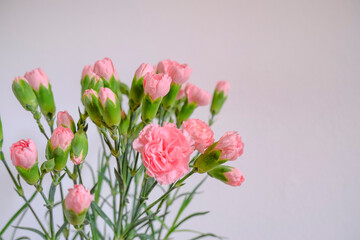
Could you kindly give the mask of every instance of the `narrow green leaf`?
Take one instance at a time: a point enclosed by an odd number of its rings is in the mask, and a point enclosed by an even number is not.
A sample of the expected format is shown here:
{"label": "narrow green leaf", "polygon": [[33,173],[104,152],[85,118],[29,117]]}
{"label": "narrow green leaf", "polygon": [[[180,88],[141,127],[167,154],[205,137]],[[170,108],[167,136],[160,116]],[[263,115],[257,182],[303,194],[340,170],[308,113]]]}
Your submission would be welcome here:
{"label": "narrow green leaf", "polygon": [[183,223],[191,218],[198,216],[205,215],[210,212],[208,211],[204,211],[206,212],[197,212],[190,215],[186,217],[177,224],[174,228],[175,229],[176,229]]}
{"label": "narrow green leaf", "polygon": [[46,240],[46,236],[40,231],[36,229],[28,227],[24,227],[16,226],[13,228],[23,229],[21,230],[26,230],[36,233],[44,239]]}
{"label": "narrow green leaf", "polygon": [[23,240],[27,239],[28,240],[32,240],[28,237],[24,236],[20,237],[15,239],[18,240]]}
{"label": "narrow green leaf", "polygon": [[59,239],[60,236],[63,231],[66,227],[68,223],[67,221],[63,223],[63,224],[56,233],[55,235],[55,239]]}
{"label": "narrow green leaf", "polygon": [[91,206],[93,209],[93,211],[96,211],[99,215],[112,230],[114,230],[114,225],[110,219],[101,209],[94,201],[93,203],[92,201]]}

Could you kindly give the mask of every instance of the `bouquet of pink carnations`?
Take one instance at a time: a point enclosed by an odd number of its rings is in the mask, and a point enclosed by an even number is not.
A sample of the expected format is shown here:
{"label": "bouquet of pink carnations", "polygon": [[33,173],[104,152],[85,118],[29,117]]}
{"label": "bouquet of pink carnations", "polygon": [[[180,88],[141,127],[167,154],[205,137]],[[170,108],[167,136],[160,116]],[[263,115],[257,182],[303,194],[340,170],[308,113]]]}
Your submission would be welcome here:
{"label": "bouquet of pink carnations", "polygon": [[[177,232],[184,231],[181,227],[184,222],[194,217],[206,214],[208,212],[196,212],[187,216],[183,214],[203,181],[197,184],[191,192],[182,192],[182,187],[195,174],[204,174],[232,186],[240,186],[245,179],[239,169],[224,164],[230,161],[234,161],[242,154],[244,145],[239,134],[234,131],[227,132],[216,142],[211,127],[215,117],[220,111],[227,98],[230,85],[225,81],[219,81],[212,96],[207,92],[193,84],[187,82],[193,70],[187,65],[170,60],[160,61],[156,67],[143,63],[136,71],[130,88],[123,82],[121,82],[110,58],[106,58],[84,67],[81,79],[81,99],[83,106],[79,110],[77,121],[65,111],[56,112],[55,103],[49,79],[43,70],[39,68],[28,72],[23,76],[15,78],[12,85],[13,92],[23,108],[31,113],[44,137],[45,154],[43,162],[39,162],[36,144],[31,139],[18,141],[12,145],[10,158],[15,169],[10,168],[2,151],[3,139],[2,125],[0,120],[0,157],[13,182],[16,191],[25,203],[1,229],[0,239],[4,239],[4,234],[12,225],[14,230],[31,231],[41,239],[137,239],[168,239]],[[97,171],[86,160],[88,149],[87,124],[94,124],[99,133],[102,143]],[[194,109],[211,104],[209,122],[190,118]],[[14,225],[16,219],[21,217],[29,210],[37,222],[38,228],[21,226],[20,221]],[[31,204],[38,194],[41,198],[46,209],[46,216],[41,218]],[[93,185],[84,186],[84,171],[92,171]],[[214,234],[191,231],[197,235],[194,239],[209,237],[220,238]],[[63,187],[64,181],[71,181],[74,186],[66,193]],[[154,197],[150,194],[157,186],[163,190],[162,195]],[[61,209],[61,216],[54,217],[55,208]],[[124,97],[128,98],[128,108],[122,105]],[[181,201],[178,209],[174,210],[174,201]],[[43,126],[42,117],[46,120],[49,130]],[[33,185],[33,194],[27,194],[28,189]],[[171,210],[176,213],[169,219]],[[53,128],[56,114],[56,129]],[[20,237],[19,239],[31,239],[28,237]],[[13,173],[16,168],[17,174]]]}

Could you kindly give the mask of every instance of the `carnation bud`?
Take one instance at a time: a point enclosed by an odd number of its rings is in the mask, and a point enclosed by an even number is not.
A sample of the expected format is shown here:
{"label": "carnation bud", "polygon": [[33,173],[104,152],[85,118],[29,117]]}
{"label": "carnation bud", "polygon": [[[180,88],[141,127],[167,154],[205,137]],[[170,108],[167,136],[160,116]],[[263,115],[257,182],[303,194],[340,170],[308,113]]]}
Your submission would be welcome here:
{"label": "carnation bud", "polygon": [[101,127],[102,124],[101,119],[101,115],[100,111],[98,95],[96,91],[92,89],[88,89],[87,91],[86,89],[83,95],[83,103],[88,114],[91,120],[99,127]]}
{"label": "carnation bud", "polygon": [[239,186],[243,183],[245,179],[244,179],[243,175],[239,169],[232,167],[224,165],[220,166],[219,166],[213,169],[208,172],[208,175],[221,181],[229,185],[234,186]]}
{"label": "carnation bud", "polygon": [[41,111],[46,118],[47,120],[51,120],[53,117],[55,113],[56,109],[50,83],[48,78],[44,71],[40,68],[38,68],[26,73],[24,76],[25,78],[29,83],[33,89],[39,104],[40,108]]}
{"label": "carnation bud", "polygon": [[26,110],[34,113],[38,106],[38,102],[36,98],[35,94],[32,88],[28,82],[24,77],[18,77],[16,78],[15,78],[12,85],[12,89],[14,93],[14,94],[20,103]]}
{"label": "carnation bud", "polygon": [[93,66],[89,65],[86,65],[83,69],[82,73],[81,82],[81,89],[82,96],[86,89],[89,89],[89,86],[92,79],[96,77],[99,78],[95,73],[93,70]]}
{"label": "carnation bud", "polygon": [[169,92],[170,88],[171,78],[166,74],[162,74],[146,73],[144,80],[144,87],[145,97],[143,98],[141,112],[143,122],[150,123],[155,117],[161,102],[164,96]]}
{"label": "carnation bud", "polygon": [[111,89],[107,88],[100,88],[99,95],[100,106],[100,110],[102,115],[102,117],[105,123],[109,128],[113,128],[119,125],[121,120],[121,110],[120,103],[118,98]]}
{"label": "carnation bud", "polygon": [[144,85],[143,87],[144,76],[148,73],[154,73],[154,68],[150,64],[142,63],[135,73],[130,90],[129,97],[129,104],[131,111],[135,112],[135,111],[140,105],[144,95]]}
{"label": "carnation bud", "polygon": [[220,111],[223,105],[227,98],[228,92],[230,88],[230,86],[229,82],[225,81],[218,81],[213,95],[210,111],[211,111],[212,115],[217,115]]}
{"label": "carnation bud", "polygon": [[66,165],[70,149],[71,149],[71,143],[74,137],[73,133],[69,128],[65,128],[61,126],[58,126],[54,131],[47,145],[46,150],[47,159],[52,159],[53,157],[55,161],[55,165],[54,169],[58,171],[59,171],[63,170]]}
{"label": "carnation bud", "polygon": [[41,171],[42,173],[46,173],[50,172],[54,169],[55,165],[55,163],[54,159],[52,159],[45,161],[41,166]]}
{"label": "carnation bud", "polygon": [[76,129],[74,121],[70,114],[66,111],[61,111],[57,113],[57,126],[61,126],[66,127],[72,130],[73,133],[77,132],[76,131]]}
{"label": "carnation bud", "polygon": [[217,143],[214,149],[217,150],[221,150],[222,152],[220,158],[220,159],[224,160],[228,160],[232,161],[237,159],[238,157],[242,155],[244,147],[244,143],[242,142],[241,137],[236,131],[229,131],[224,134]]}
{"label": "carnation bud", "polygon": [[69,189],[68,192],[69,191],[63,202],[64,208],[64,212],[65,216],[69,222],[70,223],[75,226],[83,223],[85,219],[88,208],[89,208],[94,197],[90,194],[90,190],[86,190],[83,186],[84,185],[78,184],[80,185],[75,185],[73,189]]}
{"label": "carnation bud", "polygon": [[77,165],[83,162],[87,155],[88,151],[88,141],[86,133],[82,130],[79,130],[79,131],[75,133],[74,137],[71,143],[71,151],[70,155],[71,159],[75,165]]}
{"label": "carnation bud", "polygon": [[226,160],[222,160],[220,159],[221,151],[219,150],[214,150],[214,146],[215,147],[217,143],[215,143],[206,149],[206,151],[197,158],[194,163],[194,168],[196,168],[199,173],[204,173],[209,171],[222,164],[226,162]]}
{"label": "carnation bud", "polygon": [[26,140],[21,140],[13,144],[10,149],[11,153],[11,159],[13,164],[16,168],[19,174],[28,184],[32,185],[36,185],[40,177],[40,174],[38,166],[37,153],[37,149],[35,143],[30,139]]}
{"label": "carnation bud", "polygon": [[177,99],[178,94],[181,88],[181,85],[176,83],[171,83],[170,88],[170,90],[166,96],[165,95],[162,101],[162,104],[165,109],[170,109],[174,104]]}

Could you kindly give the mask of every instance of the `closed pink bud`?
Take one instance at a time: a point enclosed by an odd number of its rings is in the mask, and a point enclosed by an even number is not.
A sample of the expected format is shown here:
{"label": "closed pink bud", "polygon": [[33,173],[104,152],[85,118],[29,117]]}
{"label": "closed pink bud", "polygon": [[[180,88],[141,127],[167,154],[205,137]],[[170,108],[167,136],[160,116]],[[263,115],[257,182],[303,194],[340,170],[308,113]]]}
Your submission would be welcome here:
{"label": "closed pink bud", "polygon": [[100,102],[101,102],[104,107],[108,98],[109,99],[115,104],[116,101],[114,92],[110,89],[109,88],[105,88],[101,87],[99,91],[99,96]]}
{"label": "closed pink bud", "polygon": [[240,170],[236,168],[231,168],[233,169],[229,172],[226,172],[224,173],[225,177],[229,180],[226,182],[228,185],[235,186],[240,186],[245,180],[243,175]]}
{"label": "closed pink bud", "polygon": [[184,131],[188,132],[193,139],[195,144],[194,145],[197,150],[202,153],[204,153],[205,149],[207,148],[214,143],[214,134],[212,130],[209,125],[202,121],[198,119],[188,119],[188,120],[182,123],[181,129]]}
{"label": "closed pink bud", "polygon": [[170,90],[171,78],[166,74],[161,73],[159,74],[151,73],[147,73],[145,76],[143,84],[144,84],[144,90],[145,94],[149,94],[149,95],[152,100],[155,100],[160,97],[164,97],[169,91]]}
{"label": "closed pink bud", "polygon": [[93,94],[97,99],[98,97],[98,95],[96,91],[92,89],[89,89],[85,90],[85,91],[83,95],[83,98],[87,97],[91,102],[92,96]]}
{"label": "closed pink bud", "polygon": [[25,73],[24,77],[25,77],[31,86],[34,90],[38,91],[40,87],[40,85],[42,85],[47,88],[48,88],[49,84],[49,80],[47,76],[44,71],[40,68],[38,68],[26,73]]}
{"label": "closed pink bud", "polygon": [[115,78],[115,79],[119,79],[117,72],[114,67],[113,64],[113,63],[110,58],[104,58],[104,59],[96,61],[94,65],[94,72],[101,77],[102,77],[107,80],[109,80],[113,74]]}
{"label": "closed pink bud", "polygon": [[174,63],[169,67],[169,75],[172,79],[172,82],[178,84],[182,84],[186,82],[189,79],[192,72],[192,69],[186,64],[180,64],[176,62],[172,62]]}
{"label": "closed pink bud", "polygon": [[22,167],[26,169],[29,169],[36,163],[38,154],[37,153],[37,149],[35,143],[30,139],[26,140],[21,140],[13,144],[10,149],[11,153],[11,159],[14,166],[18,166]]}
{"label": "closed pink bud", "polygon": [[244,144],[241,139],[241,136],[235,131],[229,131],[224,134],[220,139],[217,144],[215,148],[215,150],[221,150],[222,152],[220,158],[221,159],[231,160],[235,160],[240,156],[241,156],[243,152]]}
{"label": "closed pink bud", "polygon": [[90,190],[87,190],[80,184],[76,185],[75,185],[73,189],[68,189],[68,193],[65,199],[65,208],[69,210],[73,210],[75,213],[79,214],[86,210],[90,207],[90,205],[94,198],[92,194],[91,196]]}
{"label": "closed pink bud", "polygon": [[74,135],[72,131],[68,128],[62,127],[63,126],[58,126],[54,131],[50,139],[50,141],[52,149],[57,149],[55,148],[59,147],[64,151],[66,151],[71,144],[72,140],[74,137]]}
{"label": "closed pink bud", "polygon": [[88,75],[90,79],[97,76],[95,72],[94,73],[94,69],[93,66],[89,65],[86,65],[83,69],[82,74],[82,78],[81,76],[82,80],[86,75]]}
{"label": "closed pink bud", "polygon": [[169,59],[161,61],[160,61],[157,66],[156,69],[157,72],[160,73],[165,73],[169,74],[170,67],[173,63],[173,61]]}
{"label": "closed pink bud", "polygon": [[190,83],[186,84],[185,93],[187,97],[189,103],[196,103],[197,106],[204,106],[209,104],[211,100],[212,96],[207,92],[203,90],[195,85]]}
{"label": "closed pink bud", "polygon": [[70,114],[66,111],[61,111],[57,113],[57,126],[61,126],[69,128],[74,131],[75,126],[74,121]]}
{"label": "closed pink bud", "polygon": [[146,63],[142,63],[138,69],[137,69],[135,73],[136,77],[137,81],[138,80],[143,77],[148,73],[153,73],[155,72],[154,67],[149,64]]}
{"label": "closed pink bud", "polygon": [[218,93],[223,92],[224,92],[224,96],[227,96],[228,92],[230,88],[230,85],[228,81],[218,81],[216,85],[216,90]]}

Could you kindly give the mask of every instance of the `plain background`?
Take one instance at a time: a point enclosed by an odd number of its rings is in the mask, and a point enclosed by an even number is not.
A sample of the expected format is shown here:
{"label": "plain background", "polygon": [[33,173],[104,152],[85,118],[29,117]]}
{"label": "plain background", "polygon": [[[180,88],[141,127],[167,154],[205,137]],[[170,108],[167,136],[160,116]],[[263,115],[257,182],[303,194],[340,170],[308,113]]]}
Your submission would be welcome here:
{"label": "plain background", "polygon": [[[208,179],[188,212],[211,210],[210,215],[191,220],[185,227],[225,236],[229,239],[360,239],[360,113],[360,1],[356,0],[292,0],[212,1],[206,0],[184,1],[6,1],[0,0],[0,109],[5,135],[4,152],[10,165],[9,150],[11,144],[23,138],[32,138],[38,146],[40,162],[44,160],[44,140],[30,114],[23,110],[12,93],[11,86],[13,78],[37,67],[42,67],[50,78],[58,110],[68,110],[73,116],[77,116],[77,108],[80,104],[80,77],[83,66],[107,56],[112,59],[122,81],[129,84],[137,67],[143,62],[155,64],[160,60],[170,58],[190,65],[194,70],[190,81],[212,93],[217,80],[228,80],[231,85],[230,97],[213,127],[217,139],[227,130],[238,130],[245,143],[245,154],[231,164],[241,169],[246,180],[241,187],[233,188],[213,179]],[[0,166],[0,228],[23,203],[13,190],[11,181],[4,168]],[[95,164],[99,141],[94,127],[90,127],[89,134],[91,150],[87,161]],[[194,116],[206,121],[209,115],[207,107],[201,107]],[[26,226],[36,226],[30,212],[22,223]],[[41,208],[41,198],[33,206]],[[190,185],[201,179],[198,175]],[[189,237],[176,237],[183,240]]]}

